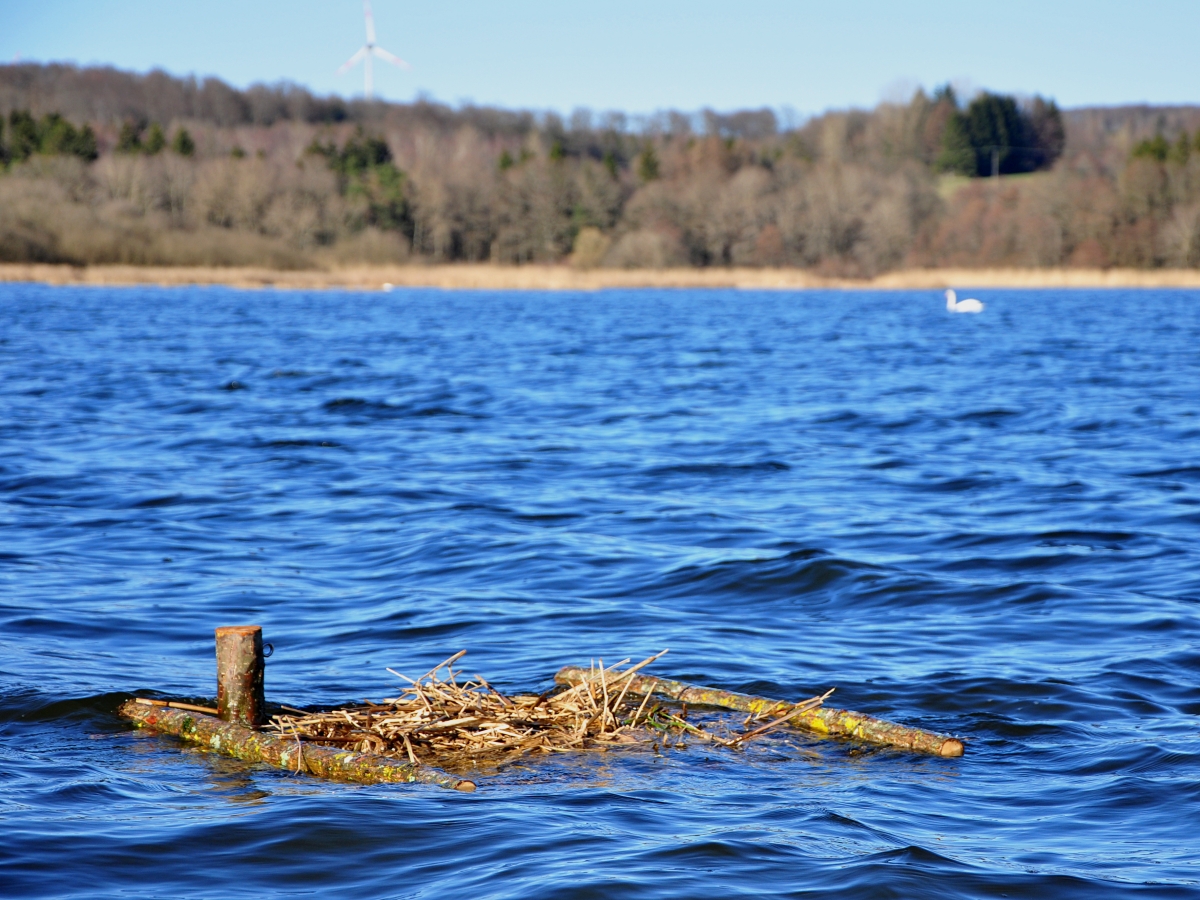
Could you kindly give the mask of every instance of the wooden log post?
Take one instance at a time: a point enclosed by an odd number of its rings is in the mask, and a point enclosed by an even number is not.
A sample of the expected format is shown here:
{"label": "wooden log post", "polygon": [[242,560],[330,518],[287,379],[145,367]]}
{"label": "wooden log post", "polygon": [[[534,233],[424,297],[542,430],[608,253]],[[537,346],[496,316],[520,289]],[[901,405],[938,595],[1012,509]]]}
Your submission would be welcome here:
{"label": "wooden log post", "polygon": [[[802,703],[795,715],[786,723],[821,737],[854,739],[904,750],[926,753],[944,757],[961,757],[964,752],[963,741],[951,736],[909,727],[852,711],[825,707],[805,709]],[[785,715],[793,704],[786,702],[638,674],[628,678],[629,691],[643,695],[651,693],[688,704],[717,707],[755,714],[765,719]],[[597,672],[576,667],[565,667],[556,674],[555,681],[565,685],[574,685],[597,677]],[[623,685],[626,681],[619,671],[607,674],[608,683]]]}
{"label": "wooden log post", "polygon": [[193,710],[173,708],[151,700],[133,699],[122,703],[117,713],[138,725],[178,737],[211,750],[246,761],[266,764],[291,771],[331,779],[369,784],[406,783],[424,783],[470,793],[476,789],[475,782],[454,776],[435,768],[371,754],[315,745],[289,736],[257,731],[235,722],[224,722],[217,718]]}
{"label": "wooden log post", "polygon": [[264,658],[261,626],[220,626],[215,630],[218,683],[217,704],[219,719],[251,728],[260,728],[266,722],[264,691]]}

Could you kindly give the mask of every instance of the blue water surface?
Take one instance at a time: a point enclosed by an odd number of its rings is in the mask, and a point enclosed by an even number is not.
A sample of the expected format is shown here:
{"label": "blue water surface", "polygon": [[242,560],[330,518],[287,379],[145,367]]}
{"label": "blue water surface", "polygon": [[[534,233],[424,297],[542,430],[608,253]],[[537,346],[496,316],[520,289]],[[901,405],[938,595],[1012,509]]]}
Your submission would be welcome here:
{"label": "blue water surface", "polygon": [[[588,294],[403,291],[385,293],[243,291],[220,288],[64,288],[0,285],[0,894],[7,897],[703,898],[722,897],[1200,897],[1200,557],[1200,292],[985,290],[983,315],[948,315],[937,292],[606,291]],[[669,651],[657,674],[796,700],[836,686],[831,704],[965,737],[966,756],[944,760],[781,734],[741,753],[708,747],[554,757],[482,777],[475,795],[424,786],[352,787],[229,760],[127,727],[114,711],[134,691],[204,700],[214,694],[213,627],[258,622],[276,650],[267,667],[268,697],[299,705],[395,696],[390,667],[416,674],[464,647],[466,667],[510,691],[547,690],[558,667]]]}

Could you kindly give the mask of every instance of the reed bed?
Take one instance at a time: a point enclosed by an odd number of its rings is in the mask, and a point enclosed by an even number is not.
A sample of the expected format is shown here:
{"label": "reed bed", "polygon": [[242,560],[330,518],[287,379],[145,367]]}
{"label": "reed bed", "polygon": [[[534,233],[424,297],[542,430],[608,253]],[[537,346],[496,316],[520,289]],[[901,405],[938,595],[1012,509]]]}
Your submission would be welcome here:
{"label": "reed bed", "polygon": [[640,695],[629,689],[635,675],[660,658],[666,650],[627,668],[628,658],[610,667],[592,665],[587,681],[553,692],[507,696],[479,675],[459,683],[463,673],[453,666],[467,653],[464,649],[415,680],[391,669],[387,670],[409,684],[398,697],[315,713],[289,708],[272,718],[266,729],[297,740],[366,752],[453,771],[496,768],[528,756],[634,747],[658,747],[693,739],[734,749],[782,725],[798,711],[819,707],[830,692],[795,705],[786,715],[765,721],[754,715],[742,721],[739,732],[723,721],[708,729],[688,721],[687,704],[670,708],[652,700],[653,686]]}

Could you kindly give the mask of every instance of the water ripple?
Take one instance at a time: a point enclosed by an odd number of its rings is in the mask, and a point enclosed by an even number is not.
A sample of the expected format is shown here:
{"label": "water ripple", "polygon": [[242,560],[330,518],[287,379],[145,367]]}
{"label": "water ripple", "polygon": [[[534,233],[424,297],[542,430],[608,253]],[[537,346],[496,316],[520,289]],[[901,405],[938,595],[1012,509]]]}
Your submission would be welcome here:
{"label": "water ripple", "polygon": [[[1191,449],[1200,435],[1200,299],[1193,292],[991,292],[983,317],[948,317],[934,294],[611,291],[591,295],[400,290],[378,294],[1,286],[0,322],[0,894],[25,897],[303,896],[539,898],[833,897],[1200,897],[1200,872],[1187,828],[1200,813],[1197,767],[1200,475]],[[272,698],[304,705],[394,694],[389,667],[416,674],[465,646],[469,667],[509,690],[546,690],[561,664],[644,656],[670,646],[661,674],[765,695],[800,698],[836,685],[835,704],[966,737],[963,760],[917,758],[781,733],[740,754],[703,748],[565,757],[507,770],[474,795],[328,784],[197,752],[126,728],[114,711],[133,691],[211,701],[213,626],[259,621],[276,649],[266,676]]]}

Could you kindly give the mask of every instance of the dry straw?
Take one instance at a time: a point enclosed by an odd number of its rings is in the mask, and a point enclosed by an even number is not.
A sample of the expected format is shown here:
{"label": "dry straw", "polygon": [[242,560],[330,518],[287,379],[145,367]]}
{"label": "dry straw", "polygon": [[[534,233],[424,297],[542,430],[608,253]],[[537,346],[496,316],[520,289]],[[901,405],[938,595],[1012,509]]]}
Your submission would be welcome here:
{"label": "dry straw", "polygon": [[[504,695],[479,675],[460,684],[461,671],[453,667],[467,652],[459,652],[415,680],[389,669],[409,686],[395,699],[321,712],[292,710],[274,717],[266,728],[297,739],[386,756],[454,771],[494,768],[531,755],[639,746],[653,747],[692,738],[734,748],[783,724],[791,714],[760,725],[755,717],[746,720],[740,733],[704,729],[687,720],[687,706],[673,712],[650,700],[653,689],[641,696],[630,690],[634,675],[664,655],[665,650],[623,670],[629,659],[607,668],[594,664],[586,680],[560,691],[536,695]],[[807,709],[820,706],[827,694],[799,704]]]}

